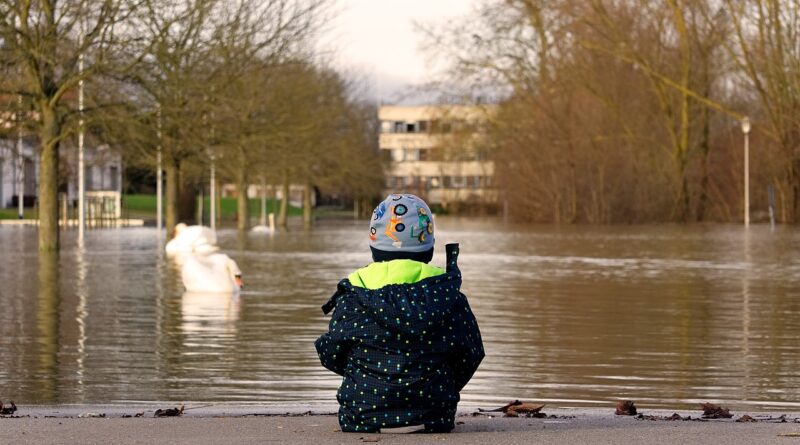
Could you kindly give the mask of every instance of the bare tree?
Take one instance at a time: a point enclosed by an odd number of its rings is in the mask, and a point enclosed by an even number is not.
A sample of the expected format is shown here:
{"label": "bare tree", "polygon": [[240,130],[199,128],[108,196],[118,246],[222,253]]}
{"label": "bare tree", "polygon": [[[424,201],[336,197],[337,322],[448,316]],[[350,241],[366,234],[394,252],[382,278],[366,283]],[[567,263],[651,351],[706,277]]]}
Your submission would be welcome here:
{"label": "bare tree", "polygon": [[735,42],[728,47],[731,58],[743,76],[747,90],[755,92],[766,125],[761,130],[769,139],[780,147],[780,155],[784,166],[776,176],[781,219],[787,222],[800,222],[800,0],[773,1],[763,0],[748,0],[740,1],[724,0],[725,11],[730,15],[734,30]]}
{"label": "bare tree", "polygon": [[[4,75],[19,80],[11,85],[4,85],[1,94],[21,95],[31,110],[28,121],[38,138],[40,166],[38,201],[39,213],[39,249],[43,251],[55,251],[59,250],[58,201],[59,146],[76,126],[76,105],[69,97],[80,81],[102,73],[108,56],[127,41],[122,24],[127,20],[135,5],[123,0],[79,0],[64,2],[53,0],[30,1],[16,0],[2,0],[0,4],[0,34]],[[78,59],[82,54],[89,62],[83,72],[79,68]]]}

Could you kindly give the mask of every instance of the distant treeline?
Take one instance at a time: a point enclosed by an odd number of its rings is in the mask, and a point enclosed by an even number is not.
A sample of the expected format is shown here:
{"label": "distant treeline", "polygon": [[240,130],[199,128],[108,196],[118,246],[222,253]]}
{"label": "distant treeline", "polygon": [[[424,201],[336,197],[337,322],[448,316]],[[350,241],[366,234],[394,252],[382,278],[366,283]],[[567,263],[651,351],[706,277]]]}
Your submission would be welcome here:
{"label": "distant treeline", "polygon": [[774,190],[777,220],[790,224],[800,221],[800,0],[505,0],[484,2],[467,20],[444,28],[428,29],[433,51],[449,57],[451,79],[466,80],[471,91],[503,91],[499,112],[493,112],[489,133],[496,165],[497,184],[512,216],[521,221],[615,223],[648,222],[741,221],[743,217],[743,134],[740,121],[747,115],[753,121],[750,136],[750,175],[751,211],[756,219],[766,217],[769,186]]}

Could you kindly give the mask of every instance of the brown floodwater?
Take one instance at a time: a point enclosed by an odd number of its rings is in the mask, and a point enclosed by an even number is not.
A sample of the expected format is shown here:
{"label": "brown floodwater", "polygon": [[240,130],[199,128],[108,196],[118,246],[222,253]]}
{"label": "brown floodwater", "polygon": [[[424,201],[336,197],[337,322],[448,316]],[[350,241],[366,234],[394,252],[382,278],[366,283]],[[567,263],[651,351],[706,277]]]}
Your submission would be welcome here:
{"label": "brown floodwater", "polygon": [[[775,410],[800,408],[800,229],[725,226],[624,226],[516,227],[494,220],[438,218],[436,264],[443,264],[443,244],[460,242],[464,288],[481,327],[487,357],[461,397],[466,403],[491,407],[515,399],[546,402],[551,406],[610,406],[620,398],[634,399],[639,407],[694,408],[698,402],[713,401],[736,409]],[[340,278],[370,261],[364,222],[319,221],[314,231],[238,237],[235,231],[219,231],[220,245],[243,269],[246,288],[240,297],[184,294],[177,269],[164,258],[154,228],[88,231],[84,250],[77,247],[74,231],[64,232],[60,258],[37,254],[35,229],[0,227],[0,400],[13,399],[19,404],[122,403],[168,401],[321,406],[332,407],[339,379],[319,365],[312,341],[326,329],[327,319],[320,310]]]}

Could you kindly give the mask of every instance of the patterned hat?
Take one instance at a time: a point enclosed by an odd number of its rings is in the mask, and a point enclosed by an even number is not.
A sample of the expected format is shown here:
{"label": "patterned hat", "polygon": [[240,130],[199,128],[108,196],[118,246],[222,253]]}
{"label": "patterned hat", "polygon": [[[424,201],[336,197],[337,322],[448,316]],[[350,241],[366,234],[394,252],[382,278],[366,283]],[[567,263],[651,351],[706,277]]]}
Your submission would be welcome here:
{"label": "patterned hat", "polygon": [[392,194],[379,204],[374,211],[370,226],[369,240],[371,249],[386,252],[426,252],[434,248],[434,226],[431,212],[427,204],[419,197],[409,194]]}

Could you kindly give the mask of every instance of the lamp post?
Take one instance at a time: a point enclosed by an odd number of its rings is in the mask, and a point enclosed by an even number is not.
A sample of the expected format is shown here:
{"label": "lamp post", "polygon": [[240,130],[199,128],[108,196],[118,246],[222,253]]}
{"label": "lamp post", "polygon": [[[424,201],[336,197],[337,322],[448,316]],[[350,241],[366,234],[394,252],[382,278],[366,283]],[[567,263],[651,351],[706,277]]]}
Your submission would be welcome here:
{"label": "lamp post", "polygon": [[[84,55],[82,49],[78,57],[79,83],[79,102],[78,106],[79,112],[78,153],[78,238],[81,245],[84,239],[86,222],[85,218],[86,214],[85,204],[86,200],[85,179],[85,162],[84,133],[84,120],[83,116],[84,108],[84,81],[83,77],[84,65]],[[82,28],[79,40],[79,46],[83,46],[83,30]]]}
{"label": "lamp post", "polygon": [[751,129],[751,123],[748,117],[745,116],[741,121],[741,128],[744,135],[744,221],[745,227],[749,227],[750,220],[749,207],[749,133]]}
{"label": "lamp post", "polygon": [[216,186],[215,163],[215,158],[212,154],[211,158],[210,175],[210,228],[215,231],[216,225]]}
{"label": "lamp post", "polygon": [[160,102],[157,108],[157,139],[158,139],[156,167],[156,195],[157,231],[159,239],[162,235],[163,221],[163,206],[162,197],[163,193],[162,188],[163,184],[162,171],[162,116]]}

